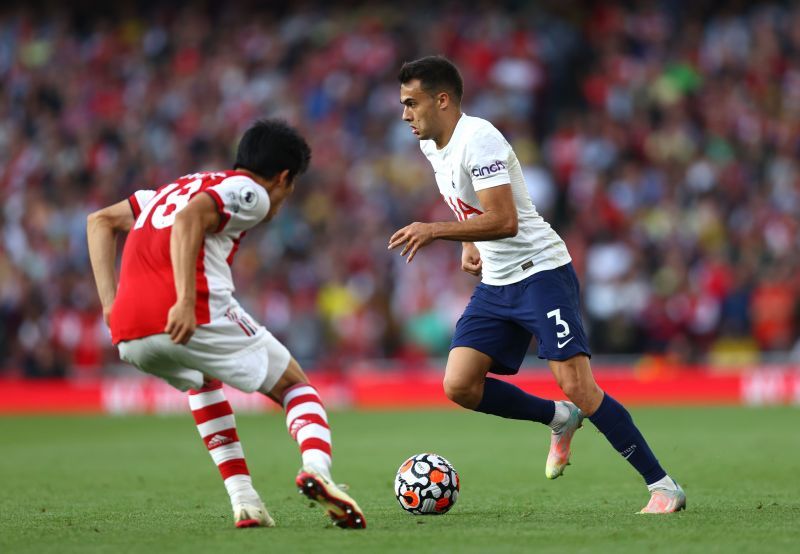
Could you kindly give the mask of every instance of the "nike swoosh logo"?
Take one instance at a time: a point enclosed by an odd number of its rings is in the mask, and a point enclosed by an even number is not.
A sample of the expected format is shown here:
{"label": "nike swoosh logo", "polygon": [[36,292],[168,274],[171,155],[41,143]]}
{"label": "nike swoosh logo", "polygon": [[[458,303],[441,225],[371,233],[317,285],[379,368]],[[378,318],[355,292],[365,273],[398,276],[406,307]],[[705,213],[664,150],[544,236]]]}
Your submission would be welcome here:
{"label": "nike swoosh logo", "polygon": [[560,342],[557,343],[558,348],[560,349],[567,345],[570,341],[574,339],[574,335],[573,337],[571,337],[562,343]]}

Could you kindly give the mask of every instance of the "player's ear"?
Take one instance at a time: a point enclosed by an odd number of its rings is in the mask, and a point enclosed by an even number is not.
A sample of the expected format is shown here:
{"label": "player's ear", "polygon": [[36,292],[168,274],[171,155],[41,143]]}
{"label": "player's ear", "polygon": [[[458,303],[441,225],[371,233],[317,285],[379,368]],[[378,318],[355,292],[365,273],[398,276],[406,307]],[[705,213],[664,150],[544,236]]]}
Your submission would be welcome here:
{"label": "player's ear", "polygon": [[277,181],[278,185],[282,188],[288,188],[292,185],[289,175],[289,171],[290,170],[286,169],[277,174]]}
{"label": "player's ear", "polygon": [[436,96],[437,104],[440,109],[444,109],[448,107],[450,103],[450,99],[449,95],[445,92],[441,92]]}

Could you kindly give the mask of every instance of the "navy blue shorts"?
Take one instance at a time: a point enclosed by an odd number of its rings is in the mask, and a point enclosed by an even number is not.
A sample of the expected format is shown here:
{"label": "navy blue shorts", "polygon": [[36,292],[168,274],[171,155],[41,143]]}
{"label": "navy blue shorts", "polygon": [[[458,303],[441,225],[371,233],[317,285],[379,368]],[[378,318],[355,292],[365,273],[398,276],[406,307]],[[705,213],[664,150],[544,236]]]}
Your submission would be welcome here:
{"label": "navy blue shorts", "polygon": [[484,353],[494,360],[491,372],[508,375],[517,373],[527,351],[533,336],[537,337],[539,358],[562,361],[581,353],[591,356],[587,338],[582,324],[579,287],[578,280],[572,264],[567,264],[555,269],[538,272],[517,283],[501,286],[494,286],[481,283],[477,286],[468,305],[457,324],[450,348],[469,347]]}

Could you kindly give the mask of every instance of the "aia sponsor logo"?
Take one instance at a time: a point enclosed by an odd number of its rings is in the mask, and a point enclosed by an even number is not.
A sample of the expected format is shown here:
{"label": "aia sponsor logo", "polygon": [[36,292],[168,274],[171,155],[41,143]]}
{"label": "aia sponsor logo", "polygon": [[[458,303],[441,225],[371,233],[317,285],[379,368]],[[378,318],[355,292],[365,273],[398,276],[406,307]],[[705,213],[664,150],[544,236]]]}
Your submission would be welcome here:
{"label": "aia sponsor logo", "polygon": [[456,215],[457,219],[460,221],[464,221],[472,217],[484,213],[479,209],[468,204],[457,197],[448,197],[443,195],[448,205]]}
{"label": "aia sponsor logo", "polygon": [[471,173],[473,177],[483,177],[506,169],[505,163],[498,160],[487,166],[477,166],[472,168]]}

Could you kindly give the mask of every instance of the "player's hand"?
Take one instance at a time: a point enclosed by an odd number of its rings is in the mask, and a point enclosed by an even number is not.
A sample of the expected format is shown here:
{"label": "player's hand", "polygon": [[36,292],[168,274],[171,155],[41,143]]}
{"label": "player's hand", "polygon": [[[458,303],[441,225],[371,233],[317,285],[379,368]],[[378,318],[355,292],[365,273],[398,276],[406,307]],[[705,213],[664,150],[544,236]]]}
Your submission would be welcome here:
{"label": "player's hand", "polygon": [[179,300],[176,304],[171,307],[168,313],[167,324],[164,331],[169,334],[172,341],[177,344],[186,344],[191,338],[196,328],[195,304]]}
{"label": "player's hand", "polygon": [[482,261],[478,250],[473,243],[462,243],[462,270],[472,275],[480,277],[482,273]]}
{"label": "player's hand", "polygon": [[113,305],[111,305],[107,307],[103,307],[103,319],[105,323],[109,328],[110,326],[110,316]]}
{"label": "player's hand", "polygon": [[413,222],[412,224],[402,228],[395,232],[390,239],[388,249],[390,250],[404,244],[401,256],[408,254],[406,262],[410,263],[414,257],[417,251],[430,243],[434,240],[433,225],[428,223]]}

